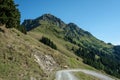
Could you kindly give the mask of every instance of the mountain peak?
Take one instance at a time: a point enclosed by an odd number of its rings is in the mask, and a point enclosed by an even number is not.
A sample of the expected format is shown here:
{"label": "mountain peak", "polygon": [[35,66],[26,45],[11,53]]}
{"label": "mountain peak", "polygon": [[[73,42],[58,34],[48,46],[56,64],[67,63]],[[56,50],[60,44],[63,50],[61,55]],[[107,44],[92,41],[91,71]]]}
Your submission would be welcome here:
{"label": "mountain peak", "polygon": [[70,26],[78,26],[76,24],[71,22],[72,23],[67,24]]}
{"label": "mountain peak", "polygon": [[43,14],[43,15],[37,18],[37,20],[41,19],[39,20],[43,19],[41,20],[48,20],[49,18],[49,20],[54,18],[58,18],[51,14]]}
{"label": "mountain peak", "polygon": [[47,21],[47,22],[60,27],[64,27],[65,25],[65,23],[59,18],[58,18],[55,16],[51,14],[43,14],[42,16],[37,18],[37,20],[40,20]]}
{"label": "mountain peak", "polygon": [[39,26],[40,24],[41,26],[41,21],[44,21],[48,23],[49,24],[51,24],[57,26],[61,28],[64,28],[66,24],[59,18],[58,18],[55,16],[51,14],[43,14],[43,15],[35,19],[30,20],[32,19],[23,20],[25,21],[21,24],[25,26],[26,26],[27,30],[28,31],[32,30],[34,28]]}

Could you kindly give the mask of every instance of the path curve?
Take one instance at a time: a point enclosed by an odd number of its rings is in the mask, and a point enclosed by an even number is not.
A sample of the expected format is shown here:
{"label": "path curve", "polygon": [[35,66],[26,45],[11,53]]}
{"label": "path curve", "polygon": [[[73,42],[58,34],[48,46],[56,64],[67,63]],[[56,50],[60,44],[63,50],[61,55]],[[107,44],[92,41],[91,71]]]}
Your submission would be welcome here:
{"label": "path curve", "polygon": [[71,69],[67,70],[61,70],[56,72],[56,79],[54,80],[81,80],[79,79],[72,74],[72,72],[82,72],[86,74],[94,76],[100,79],[101,80],[116,80],[114,79],[113,79],[107,76],[97,72],[89,70],[81,69]]}

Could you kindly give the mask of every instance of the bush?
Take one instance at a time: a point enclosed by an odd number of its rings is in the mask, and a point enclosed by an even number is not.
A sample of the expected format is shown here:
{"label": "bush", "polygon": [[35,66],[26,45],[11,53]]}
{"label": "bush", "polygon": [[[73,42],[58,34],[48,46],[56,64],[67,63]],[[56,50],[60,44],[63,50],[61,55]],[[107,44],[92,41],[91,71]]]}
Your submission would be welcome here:
{"label": "bush", "polygon": [[48,38],[46,37],[42,37],[42,39],[38,40],[41,42],[51,47],[52,48],[57,50],[57,46]]}

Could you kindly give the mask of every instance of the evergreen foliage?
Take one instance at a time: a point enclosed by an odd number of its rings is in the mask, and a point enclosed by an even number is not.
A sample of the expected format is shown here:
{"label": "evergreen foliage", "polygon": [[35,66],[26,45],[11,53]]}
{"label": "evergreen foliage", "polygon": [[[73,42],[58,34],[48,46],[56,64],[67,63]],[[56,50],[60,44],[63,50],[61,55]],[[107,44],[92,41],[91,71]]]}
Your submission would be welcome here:
{"label": "evergreen foliage", "polygon": [[25,28],[20,26],[20,13],[18,9],[15,7],[19,6],[15,4],[13,0],[0,0],[0,25],[1,25],[5,24],[7,28],[13,28],[13,27],[19,30],[24,33],[26,33],[25,30]]}
{"label": "evergreen foliage", "polygon": [[20,24],[20,13],[18,9],[16,8],[17,4],[16,6],[13,0],[1,0],[0,3],[0,24],[7,24],[5,25],[9,28],[13,27],[17,28]]}
{"label": "evergreen foliage", "polygon": [[[77,53],[75,54],[83,58],[83,62],[92,66],[98,69],[106,71],[107,73],[115,76],[119,78],[120,78],[120,67],[119,69],[120,65],[120,60],[119,62],[120,59],[115,58],[120,56],[120,55],[118,55],[115,57],[114,55],[106,54],[105,52],[98,50],[94,48],[88,47],[90,48],[84,48],[80,47],[78,50],[77,49],[75,53]],[[99,57],[100,58],[96,58],[95,55],[98,55]],[[118,49],[117,47],[118,52],[120,49],[120,48]]]}
{"label": "evergreen foliage", "polygon": [[18,27],[18,30],[25,34],[27,34],[27,31],[25,26],[22,25]]}
{"label": "evergreen foliage", "polygon": [[57,47],[50,39],[46,37],[41,37],[43,38],[39,41],[49,46],[54,49],[57,49]]}

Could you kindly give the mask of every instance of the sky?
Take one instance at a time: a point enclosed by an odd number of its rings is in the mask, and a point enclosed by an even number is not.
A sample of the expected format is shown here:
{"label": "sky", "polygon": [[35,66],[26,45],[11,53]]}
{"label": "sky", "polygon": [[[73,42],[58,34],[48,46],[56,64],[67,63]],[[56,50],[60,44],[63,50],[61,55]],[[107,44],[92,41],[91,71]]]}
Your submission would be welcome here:
{"label": "sky", "polygon": [[85,30],[90,32],[92,34],[99,39],[104,41],[107,43],[111,43],[115,45],[120,45],[120,0],[14,0],[16,4],[19,4],[19,7],[18,7],[21,13],[21,23],[26,19],[34,19],[46,13],[49,13],[56,16],[62,20],[66,23],[72,22],[76,24],[81,28]]}

